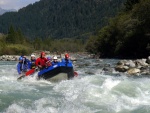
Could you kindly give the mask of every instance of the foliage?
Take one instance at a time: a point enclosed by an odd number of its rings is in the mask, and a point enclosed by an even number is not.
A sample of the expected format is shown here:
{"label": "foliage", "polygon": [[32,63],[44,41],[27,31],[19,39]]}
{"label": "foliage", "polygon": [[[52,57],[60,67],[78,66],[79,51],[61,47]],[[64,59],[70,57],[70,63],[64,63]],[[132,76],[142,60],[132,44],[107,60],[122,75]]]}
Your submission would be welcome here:
{"label": "foliage", "polygon": [[63,39],[62,39],[45,38],[45,39],[40,38],[36,38],[32,40],[27,40],[24,36],[20,30],[15,30],[13,26],[10,26],[9,33],[8,35],[1,35],[0,38],[0,55],[5,54],[29,54],[35,50],[45,50],[53,52],[64,52],[68,51],[73,52],[80,52],[84,51],[84,42],[80,39],[67,39],[69,38]]}
{"label": "foliage", "polygon": [[140,0],[127,0],[125,3],[125,10],[127,11],[132,10],[134,4],[139,3]]}
{"label": "foliage", "polygon": [[[144,0],[137,2],[133,2],[132,6],[132,10],[131,10],[127,12],[125,11],[118,14],[115,18],[111,19],[109,25],[101,29],[97,35],[98,37],[94,42],[98,43],[95,48],[95,52],[97,52],[101,53],[101,57],[110,57],[129,58],[136,58],[147,57],[150,53],[149,44],[150,46],[150,27],[149,29],[150,23],[150,1],[148,0]],[[94,46],[92,45],[87,45],[92,48]],[[126,1],[129,2],[128,0]]]}

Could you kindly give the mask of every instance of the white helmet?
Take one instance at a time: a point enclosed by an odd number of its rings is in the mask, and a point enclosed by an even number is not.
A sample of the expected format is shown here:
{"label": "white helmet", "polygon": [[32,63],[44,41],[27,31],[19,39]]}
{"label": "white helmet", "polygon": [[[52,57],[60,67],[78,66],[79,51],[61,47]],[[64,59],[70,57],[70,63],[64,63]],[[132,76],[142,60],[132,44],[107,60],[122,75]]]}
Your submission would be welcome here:
{"label": "white helmet", "polygon": [[32,53],[31,57],[35,57],[34,53],[33,55]]}
{"label": "white helmet", "polygon": [[57,60],[57,56],[53,56],[55,57],[52,59]]}

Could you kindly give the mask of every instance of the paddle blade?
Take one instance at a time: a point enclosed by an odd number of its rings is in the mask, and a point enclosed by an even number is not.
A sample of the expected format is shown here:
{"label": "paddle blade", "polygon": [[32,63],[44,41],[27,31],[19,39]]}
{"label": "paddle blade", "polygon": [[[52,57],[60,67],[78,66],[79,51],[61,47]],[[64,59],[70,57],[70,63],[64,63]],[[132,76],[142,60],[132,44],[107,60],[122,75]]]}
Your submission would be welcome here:
{"label": "paddle blade", "polygon": [[35,69],[32,69],[28,71],[24,74],[27,76],[28,76],[34,73],[35,71]]}
{"label": "paddle blade", "polygon": [[78,75],[78,73],[74,71],[74,76],[77,77]]}
{"label": "paddle blade", "polygon": [[20,80],[26,76],[24,75],[23,75],[19,77],[18,76],[17,80]]}

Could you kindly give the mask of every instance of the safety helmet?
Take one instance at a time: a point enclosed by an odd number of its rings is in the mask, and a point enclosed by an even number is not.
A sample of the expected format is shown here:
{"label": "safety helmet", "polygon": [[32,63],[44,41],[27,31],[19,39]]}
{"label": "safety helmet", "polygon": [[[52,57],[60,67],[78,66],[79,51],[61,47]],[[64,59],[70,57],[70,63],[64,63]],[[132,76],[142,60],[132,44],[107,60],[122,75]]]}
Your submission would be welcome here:
{"label": "safety helmet", "polygon": [[57,60],[57,56],[53,56],[55,57],[52,59]]}
{"label": "safety helmet", "polygon": [[31,54],[31,57],[35,57],[35,55],[33,54]]}
{"label": "safety helmet", "polygon": [[47,57],[47,60],[51,60],[51,57]]}
{"label": "safety helmet", "polygon": [[41,56],[45,56],[45,52],[41,52]]}
{"label": "safety helmet", "polygon": [[65,56],[65,58],[69,58],[69,54],[66,53]]}
{"label": "safety helmet", "polygon": [[21,57],[19,57],[19,61],[22,60],[24,59]]}

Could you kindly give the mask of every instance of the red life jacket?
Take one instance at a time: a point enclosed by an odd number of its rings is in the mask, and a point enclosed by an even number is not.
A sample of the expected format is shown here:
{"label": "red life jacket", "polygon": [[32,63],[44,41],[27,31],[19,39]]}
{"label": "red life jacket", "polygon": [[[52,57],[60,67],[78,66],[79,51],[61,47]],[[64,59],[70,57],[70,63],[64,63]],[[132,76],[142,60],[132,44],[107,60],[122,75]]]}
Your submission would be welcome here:
{"label": "red life jacket", "polygon": [[39,57],[36,61],[36,66],[41,65],[42,67],[46,67],[46,64],[47,60],[48,59]]}

